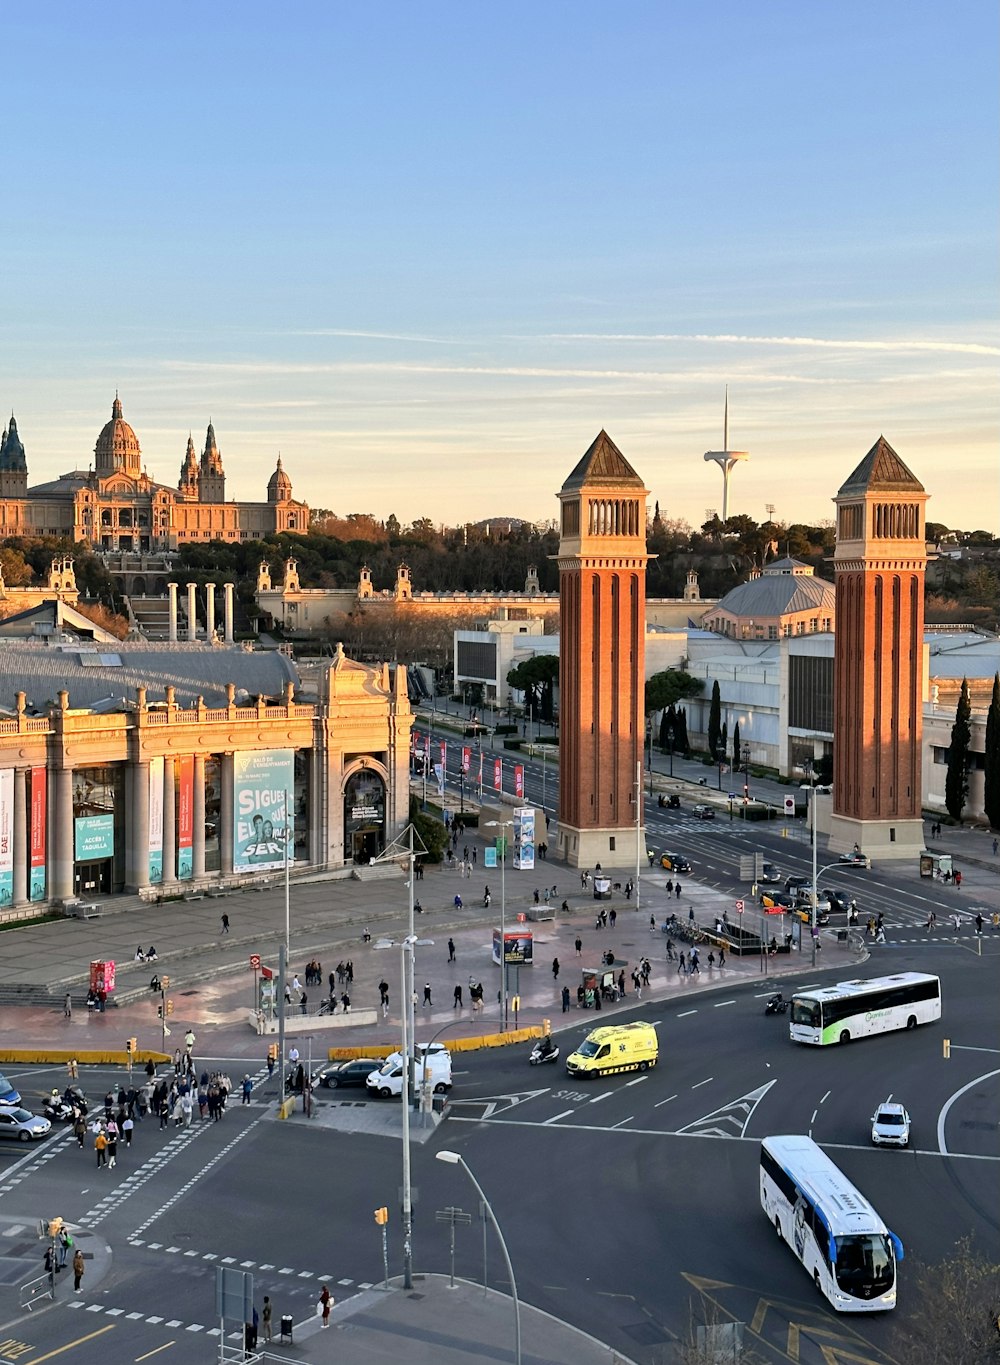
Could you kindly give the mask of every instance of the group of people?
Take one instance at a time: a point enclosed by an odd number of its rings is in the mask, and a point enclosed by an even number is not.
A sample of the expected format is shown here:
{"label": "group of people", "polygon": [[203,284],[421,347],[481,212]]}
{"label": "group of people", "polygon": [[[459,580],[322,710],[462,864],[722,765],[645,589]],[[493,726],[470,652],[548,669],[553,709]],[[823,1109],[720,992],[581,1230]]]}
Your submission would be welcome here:
{"label": "group of people", "polygon": [[150,945],[149,950],[143,950],[142,945],[138,944],[133,961],[144,963],[157,960],[157,951],[154,945]]}

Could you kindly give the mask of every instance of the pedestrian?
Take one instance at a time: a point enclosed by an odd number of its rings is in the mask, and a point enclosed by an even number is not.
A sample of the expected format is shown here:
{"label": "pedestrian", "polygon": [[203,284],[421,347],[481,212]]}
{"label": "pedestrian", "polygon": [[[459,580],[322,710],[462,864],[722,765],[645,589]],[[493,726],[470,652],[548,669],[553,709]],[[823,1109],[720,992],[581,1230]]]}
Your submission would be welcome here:
{"label": "pedestrian", "polygon": [[78,1113],[73,1126],[73,1131],[77,1141],[78,1148],[83,1149],[86,1132],[86,1122],[82,1113]]}
{"label": "pedestrian", "polygon": [[68,1019],[72,1019],[72,997],[71,992],[67,991],[64,1000],[64,1018]]}
{"label": "pedestrian", "polygon": [[959,932],[961,923],[960,915],[956,912],[952,917],[953,926],[956,934]]}
{"label": "pedestrian", "polygon": [[633,884],[631,880],[632,879],[626,880],[625,889],[626,900],[630,900],[633,888]]}
{"label": "pedestrian", "polygon": [[619,996],[623,998],[626,994],[624,969],[620,970],[617,982]]}
{"label": "pedestrian", "polygon": [[674,884],[672,879],[668,879],[668,881],[666,885],[666,889],[668,896],[673,894]]}
{"label": "pedestrian", "polygon": [[456,894],[454,898],[453,904],[455,909],[460,911],[463,907],[463,903],[462,898],[460,894]]}
{"label": "pedestrian", "polygon": [[108,1140],[102,1127],[98,1131],[95,1140],[96,1161],[98,1168],[105,1166],[107,1162],[107,1154]]}
{"label": "pedestrian", "polygon": [[678,957],[678,975],[686,975],[687,971],[686,959],[685,958],[685,954],[682,950]]}
{"label": "pedestrian", "polygon": [[227,913],[222,913],[221,918],[221,926],[223,934],[228,935],[230,931],[230,920]]}
{"label": "pedestrian", "polygon": [[[679,880],[675,885],[675,895],[678,900],[680,899],[682,889]],[[692,921],[694,917],[693,907],[692,906],[689,917]]]}
{"label": "pedestrian", "polygon": [[564,985],[561,995],[562,1011],[564,1013],[568,1011],[570,1007],[570,991],[569,987]]}
{"label": "pedestrian", "polygon": [[85,1267],[84,1262],[84,1258],[81,1250],[78,1247],[74,1254],[72,1265],[74,1276],[74,1291],[79,1292]]}
{"label": "pedestrian", "polygon": [[558,957],[555,957],[552,962],[552,972],[554,980],[557,980],[559,974],[560,966]]}
{"label": "pedestrian", "polygon": [[329,1324],[330,1311],[333,1300],[328,1286],[324,1284],[320,1296],[319,1303],[321,1308],[322,1324],[323,1328],[327,1328]]}
{"label": "pedestrian", "polygon": [[267,1063],[268,1077],[271,1078],[275,1069],[276,1059],[274,1054],[269,1047],[267,1057]]}
{"label": "pedestrian", "polygon": [[994,857],[996,857],[999,849],[1000,849],[1000,841],[995,837],[992,842],[992,848]]}
{"label": "pedestrian", "polygon": [[707,957],[707,963],[710,969],[714,969],[715,965],[715,961],[714,952],[710,950]]}
{"label": "pedestrian", "polygon": [[463,990],[461,984],[455,984],[453,995],[453,1009],[460,1009],[464,1008],[463,997]]}
{"label": "pedestrian", "polygon": [[674,960],[674,945],[672,939],[668,938],[667,941],[666,948],[667,960]]}
{"label": "pedestrian", "polygon": [[241,1088],[242,1094],[242,1102],[240,1103],[250,1105],[253,1085],[250,1075],[248,1073],[244,1076]]}
{"label": "pedestrian", "polygon": [[269,1296],[264,1295],[261,1317],[265,1342],[270,1342],[272,1339],[272,1305]]}
{"label": "pedestrian", "polygon": [[431,990],[431,986],[429,982],[426,982],[424,987],[422,1004],[425,1006],[432,1006]]}
{"label": "pedestrian", "polygon": [[538,905],[540,902],[540,890],[536,887],[533,894],[534,896],[534,904]]}
{"label": "pedestrian", "polygon": [[463,848],[463,862],[469,862],[469,848],[466,844]]}
{"label": "pedestrian", "polygon": [[448,950],[449,954],[447,962],[452,963],[456,961],[456,953],[453,939],[449,936],[448,943]]}
{"label": "pedestrian", "polygon": [[117,1163],[118,1139],[118,1132],[117,1127],[109,1128],[108,1134],[106,1140],[107,1164],[109,1169],[113,1169]]}
{"label": "pedestrian", "polygon": [[300,1008],[300,1012],[303,1016],[307,1014],[307,1002],[308,998],[306,992],[302,991],[299,1002]]}
{"label": "pedestrian", "polygon": [[582,953],[582,940],[578,935],[575,940],[575,954],[580,957]]}
{"label": "pedestrian", "polygon": [[649,922],[649,930],[650,934],[656,934],[656,923],[655,914],[651,914]]}
{"label": "pedestrian", "polygon": [[721,947],[720,951],[718,963],[720,969],[725,966],[725,949]]}
{"label": "pedestrian", "polygon": [[982,937],[983,927],[983,917],[981,913],[977,913],[975,920],[976,930],[978,936]]}
{"label": "pedestrian", "polygon": [[954,872],[954,882],[956,889],[960,889],[962,881],[963,873],[959,870]]}
{"label": "pedestrian", "polygon": [[188,1054],[192,1055],[196,1040],[195,1034],[190,1027],[185,1034],[185,1047]]}
{"label": "pedestrian", "polygon": [[342,1009],[345,1014],[349,1014],[351,1010],[351,997],[346,989],[341,996],[341,1003]]}
{"label": "pedestrian", "polygon": [[616,908],[611,908],[609,915],[609,919],[610,927],[614,928],[616,923],[617,915]]}
{"label": "pedestrian", "polygon": [[134,1120],[127,1114],[122,1123],[121,1128],[125,1143],[126,1150],[130,1148],[134,1129]]}

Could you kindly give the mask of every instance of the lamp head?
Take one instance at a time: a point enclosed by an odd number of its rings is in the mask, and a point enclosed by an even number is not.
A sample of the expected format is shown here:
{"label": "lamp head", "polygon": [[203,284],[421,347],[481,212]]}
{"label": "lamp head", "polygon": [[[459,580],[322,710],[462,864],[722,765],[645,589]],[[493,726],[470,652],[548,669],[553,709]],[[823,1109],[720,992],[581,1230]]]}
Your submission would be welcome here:
{"label": "lamp head", "polygon": [[449,1164],[459,1164],[462,1159],[458,1153],[448,1150],[442,1150],[435,1153],[435,1158]]}

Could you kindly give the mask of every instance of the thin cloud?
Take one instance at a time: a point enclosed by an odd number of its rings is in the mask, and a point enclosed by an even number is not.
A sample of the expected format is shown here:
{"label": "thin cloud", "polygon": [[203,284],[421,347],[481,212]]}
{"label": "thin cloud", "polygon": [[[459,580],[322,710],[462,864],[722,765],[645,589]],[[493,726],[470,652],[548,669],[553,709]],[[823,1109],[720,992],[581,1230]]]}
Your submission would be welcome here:
{"label": "thin cloud", "polygon": [[912,352],[953,353],[988,356],[1000,356],[1000,346],[940,340],[857,340],[802,337],[759,336],[733,334],[618,334],[596,333],[550,333],[536,339],[542,340],[628,342],[687,342],[794,347],[904,353]]}

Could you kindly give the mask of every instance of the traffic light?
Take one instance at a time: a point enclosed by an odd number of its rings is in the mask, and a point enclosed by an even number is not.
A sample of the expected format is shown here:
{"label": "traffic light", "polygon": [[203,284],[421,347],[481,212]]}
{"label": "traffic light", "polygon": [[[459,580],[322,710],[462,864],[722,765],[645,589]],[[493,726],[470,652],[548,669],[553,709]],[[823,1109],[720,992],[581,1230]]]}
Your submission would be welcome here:
{"label": "traffic light", "polygon": [[127,1055],[131,1055],[133,1052],[133,1045],[134,1041],[131,1037],[125,1040],[125,1050]]}
{"label": "traffic light", "polygon": [[173,1014],[174,1010],[174,1002],[169,998],[166,1002],[166,1012],[168,1016]]}
{"label": "traffic light", "polygon": [[170,985],[170,977],[165,975],[160,978],[161,986],[161,990],[165,991]]}
{"label": "traffic light", "polygon": [[157,1006],[157,1015],[161,1020],[164,1016],[164,1008],[162,1004]]}
{"label": "traffic light", "polygon": [[50,1238],[56,1238],[62,1229],[64,1220],[60,1217],[55,1217],[48,1222],[48,1234]]}
{"label": "traffic light", "polygon": [[268,1046],[267,1055],[269,1060],[277,1062],[278,1057],[278,1046],[275,1042]]}
{"label": "traffic light", "polygon": [[749,800],[749,785],[744,783],[744,800]]}
{"label": "traffic light", "polygon": [[377,1225],[386,1225],[388,1221],[388,1208],[383,1206],[374,1210],[374,1218]]}

